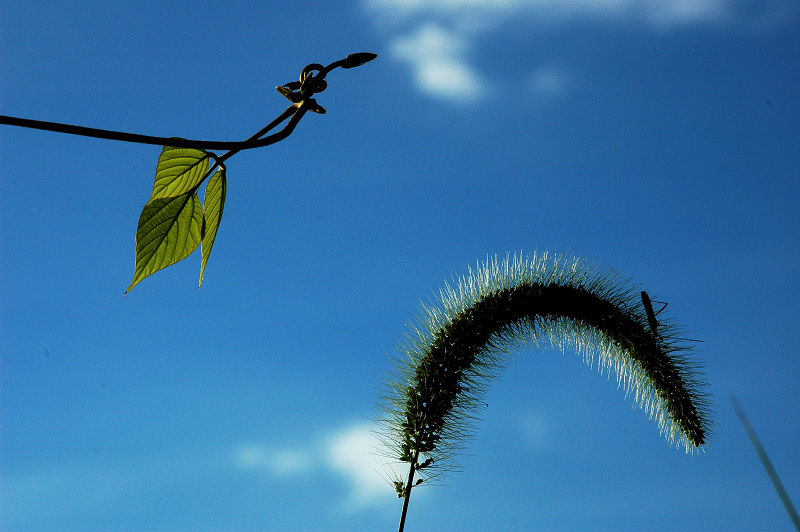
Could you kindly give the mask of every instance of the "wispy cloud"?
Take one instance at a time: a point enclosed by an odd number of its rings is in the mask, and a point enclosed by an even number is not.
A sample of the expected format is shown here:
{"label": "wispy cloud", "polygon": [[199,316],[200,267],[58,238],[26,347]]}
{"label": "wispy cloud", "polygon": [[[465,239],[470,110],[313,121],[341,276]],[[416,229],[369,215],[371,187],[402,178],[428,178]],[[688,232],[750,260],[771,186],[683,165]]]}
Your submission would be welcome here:
{"label": "wispy cloud", "polygon": [[243,470],[260,471],[270,475],[283,477],[301,474],[307,472],[312,468],[314,461],[312,454],[305,450],[289,448],[276,448],[255,444],[245,444],[234,451],[233,460],[236,467]]}
{"label": "wispy cloud", "polygon": [[[420,90],[431,96],[456,103],[475,102],[492,92],[492,79],[481,73],[475,58],[478,41],[490,35],[493,40],[502,39],[504,27],[511,24],[528,26],[532,32],[577,21],[594,21],[650,27],[659,31],[690,25],[744,26],[750,29],[768,27],[791,19],[795,10],[784,0],[765,1],[756,6],[746,0],[365,0],[363,4],[366,12],[374,18],[386,36],[391,57],[409,67]],[[563,75],[551,67],[547,68],[532,67],[530,88],[538,96],[552,96],[568,87]]]}
{"label": "wispy cloud", "polygon": [[745,0],[366,0],[365,7],[376,15],[397,23],[415,19],[446,20],[464,28],[492,25],[519,16],[526,17],[529,24],[539,26],[556,24],[588,16],[612,20],[626,19],[635,22],[657,25],[690,24],[702,22],[743,24],[748,19],[771,20],[789,15],[792,10],[785,1],[777,0],[761,2],[757,7]]}
{"label": "wispy cloud", "polygon": [[65,522],[80,523],[90,514],[122,512],[138,503],[132,502],[181,488],[184,483],[198,483],[220,473],[222,461],[217,456],[187,451],[180,454],[167,454],[123,459],[83,461],[35,470],[22,471],[0,478],[0,498],[3,502],[2,526],[12,529],[46,529],[63,527]]}
{"label": "wispy cloud", "polygon": [[359,511],[367,507],[394,501],[393,490],[387,479],[392,477],[393,465],[381,456],[379,440],[372,433],[373,426],[366,424],[353,424],[316,439],[316,443],[298,446],[275,446],[247,443],[238,447],[233,451],[231,461],[237,469],[266,475],[272,477],[293,478],[300,482],[305,482],[304,475],[326,471],[337,475],[349,485],[349,492],[341,502],[345,512]]}
{"label": "wispy cloud", "polygon": [[390,50],[393,57],[412,65],[417,84],[426,92],[436,96],[463,102],[475,101],[486,93],[486,84],[465,59],[468,51],[469,41],[466,37],[458,32],[446,29],[434,23],[427,23],[412,34],[394,39],[390,45]]}
{"label": "wispy cloud", "polygon": [[531,91],[537,95],[544,97],[553,97],[562,94],[567,90],[569,83],[569,76],[564,70],[553,67],[541,67],[532,71],[529,78],[530,82],[529,84]]}
{"label": "wispy cloud", "polygon": [[260,476],[270,483],[273,479],[300,484],[319,481],[319,474],[339,477],[348,488],[335,502],[344,514],[398,502],[388,480],[392,475],[392,466],[381,456],[379,440],[370,432],[374,427],[363,422],[356,422],[332,431],[310,436],[307,444],[284,444],[245,442],[220,453],[216,450],[184,451],[111,460],[107,459],[66,464],[56,467],[7,473],[0,477],[0,499],[2,503],[2,526],[9,528],[49,529],[48,523],[79,522],[87,515],[105,512],[126,511],[131,505],[160,493],[174,492],[190,485],[205,484],[227,478],[233,480],[240,474]]}
{"label": "wispy cloud", "polygon": [[542,448],[551,443],[552,434],[551,433],[551,422],[548,416],[538,411],[528,411],[521,416],[517,423],[517,429],[523,441],[533,448]]}
{"label": "wispy cloud", "polygon": [[375,427],[366,425],[355,425],[333,435],[327,445],[327,460],[329,467],[347,479],[351,485],[351,492],[347,502],[348,510],[355,511],[370,505],[393,501],[393,489],[386,479],[392,476],[393,465],[381,456],[378,440],[371,431]]}

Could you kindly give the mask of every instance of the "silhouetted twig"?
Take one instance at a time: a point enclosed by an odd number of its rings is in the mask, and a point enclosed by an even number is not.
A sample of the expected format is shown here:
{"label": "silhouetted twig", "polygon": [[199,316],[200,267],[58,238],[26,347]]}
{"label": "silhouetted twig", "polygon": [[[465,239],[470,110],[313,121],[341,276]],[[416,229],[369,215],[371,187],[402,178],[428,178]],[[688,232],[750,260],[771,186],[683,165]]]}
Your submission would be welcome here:
{"label": "silhouetted twig", "polygon": [[[324,114],[325,110],[312,98],[313,94],[325,90],[327,84],[324,79],[328,72],[338,67],[352,68],[373,60],[377,55],[369,53],[356,53],[326,66],[311,64],[304,68],[299,82],[291,82],[275,88],[294,103],[276,119],[246,141],[210,141],[183,139],[174,137],[162,137],[101,129],[0,115],[0,124],[117,141],[203,150],[230,150],[233,152],[224,156],[222,160],[239,151],[267,146],[286,138],[293,130],[300,118],[308,111]],[[294,118],[281,131],[267,137],[260,138],[290,116]]]}
{"label": "silhouetted twig", "polygon": [[800,531],[800,517],[791,500],[769,458],[744,412],[736,397],[732,394],[730,399],[737,416],[745,431],[760,460],[794,525],[797,530]]}

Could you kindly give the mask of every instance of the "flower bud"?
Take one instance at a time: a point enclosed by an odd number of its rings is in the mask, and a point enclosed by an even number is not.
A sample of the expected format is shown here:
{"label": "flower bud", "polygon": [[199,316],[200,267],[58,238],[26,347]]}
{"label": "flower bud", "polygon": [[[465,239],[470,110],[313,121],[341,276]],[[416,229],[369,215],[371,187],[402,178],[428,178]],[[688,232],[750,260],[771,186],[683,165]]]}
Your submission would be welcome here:
{"label": "flower bud", "polygon": [[361,53],[357,53],[351,54],[341,61],[340,66],[345,69],[348,69],[360,66],[376,58],[378,54],[370,53],[363,52]]}

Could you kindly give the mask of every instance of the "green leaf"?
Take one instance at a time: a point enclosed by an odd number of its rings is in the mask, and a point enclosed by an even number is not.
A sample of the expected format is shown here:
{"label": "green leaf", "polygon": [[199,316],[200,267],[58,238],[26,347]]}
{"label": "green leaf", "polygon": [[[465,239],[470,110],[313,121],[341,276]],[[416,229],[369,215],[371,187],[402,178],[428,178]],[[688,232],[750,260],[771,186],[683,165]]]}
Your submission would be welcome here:
{"label": "green leaf", "polygon": [[223,212],[226,193],[226,174],[224,169],[221,169],[210,179],[206,187],[205,194],[205,231],[202,238],[202,262],[200,276],[199,286],[202,285],[205,267],[211,251],[221,219]]}
{"label": "green leaf", "polygon": [[142,280],[150,275],[187,257],[200,245],[204,224],[202,205],[197,195],[193,192],[172,198],[160,198],[151,200],[143,209],[139,219],[136,237],[136,263],[134,277],[125,294]]}
{"label": "green leaf", "polygon": [[208,169],[209,161],[209,154],[201,150],[165,146],[159,157],[151,199],[176,197],[194,191],[202,182]]}

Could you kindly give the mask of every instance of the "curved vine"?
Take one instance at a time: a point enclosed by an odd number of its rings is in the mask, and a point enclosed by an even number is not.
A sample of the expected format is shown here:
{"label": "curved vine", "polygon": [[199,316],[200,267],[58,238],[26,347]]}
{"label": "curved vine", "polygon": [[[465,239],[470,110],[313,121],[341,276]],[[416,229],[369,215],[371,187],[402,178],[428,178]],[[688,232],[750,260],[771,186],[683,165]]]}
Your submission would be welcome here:
{"label": "curved vine", "polygon": [[657,321],[648,296],[630,286],[629,281],[578,258],[544,254],[528,257],[516,256],[486,261],[453,286],[446,285],[431,305],[423,305],[421,316],[406,336],[406,343],[398,348],[397,368],[388,381],[382,398],[381,437],[396,460],[410,464],[408,478],[394,481],[398,496],[405,499],[401,523],[402,529],[411,489],[423,481],[414,477],[418,470],[428,470],[427,478],[453,466],[452,456],[472,434],[472,420],[492,377],[502,368],[507,354],[515,348],[548,344],[564,350],[575,347],[590,365],[596,355],[600,371],[614,369],[619,385],[654,419],[669,442],[684,446],[689,453],[707,442],[710,427],[707,399],[697,365],[690,357],[691,346],[678,335],[679,329],[667,321]]}

